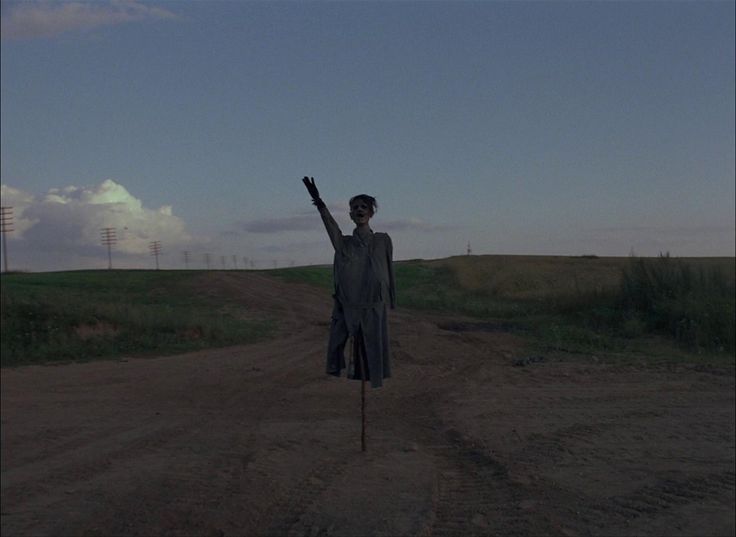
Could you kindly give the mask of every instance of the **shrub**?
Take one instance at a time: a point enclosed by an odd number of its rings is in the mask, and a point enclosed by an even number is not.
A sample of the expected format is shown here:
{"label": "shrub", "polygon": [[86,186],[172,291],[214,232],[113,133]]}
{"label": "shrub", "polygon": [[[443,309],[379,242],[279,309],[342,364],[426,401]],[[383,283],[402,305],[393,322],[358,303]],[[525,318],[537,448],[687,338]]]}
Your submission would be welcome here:
{"label": "shrub", "polygon": [[735,346],[736,302],[734,281],[726,276],[723,271],[716,268],[695,267],[681,260],[675,259],[666,254],[656,259],[633,258],[623,272],[621,291],[621,307],[629,317],[641,319],[649,330],[668,334],[690,347],[733,351]]}

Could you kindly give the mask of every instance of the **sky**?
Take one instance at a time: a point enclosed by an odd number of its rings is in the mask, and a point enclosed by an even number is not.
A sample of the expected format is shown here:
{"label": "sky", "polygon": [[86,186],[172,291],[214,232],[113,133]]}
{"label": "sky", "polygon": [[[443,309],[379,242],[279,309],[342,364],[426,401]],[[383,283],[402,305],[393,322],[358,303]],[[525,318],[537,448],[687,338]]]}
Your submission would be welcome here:
{"label": "sky", "polygon": [[108,267],[107,250],[101,239],[102,228],[115,228],[114,268],[154,268],[148,244],[161,241],[161,268],[204,268],[208,254],[212,268],[267,268],[332,262],[331,245],[300,178],[311,175],[345,235],[353,232],[347,209],[349,197],[363,192],[377,197],[379,207],[370,226],[392,236],[395,260],[465,255],[469,244],[473,254],[641,256],[735,256],[735,2],[603,2],[442,1],[326,2],[167,1],[21,2],[3,0],[1,10],[1,161],[2,206],[13,206],[14,231],[7,234],[9,270],[44,271]]}

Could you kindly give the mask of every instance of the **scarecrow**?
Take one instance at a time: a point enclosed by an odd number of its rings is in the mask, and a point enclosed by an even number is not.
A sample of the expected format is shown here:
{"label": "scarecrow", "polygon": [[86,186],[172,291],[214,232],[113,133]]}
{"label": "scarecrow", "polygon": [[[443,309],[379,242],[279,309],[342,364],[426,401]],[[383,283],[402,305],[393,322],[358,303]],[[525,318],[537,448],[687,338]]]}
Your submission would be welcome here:
{"label": "scarecrow", "polygon": [[[303,181],[312,199],[313,204],[317,207],[335,251],[333,266],[334,288],[334,304],[331,321],[328,347],[326,373],[339,377],[346,364],[344,349],[350,338],[352,351],[347,364],[347,378],[361,380],[362,406],[364,411],[365,399],[365,382],[369,381],[373,388],[382,386],[384,378],[391,377],[387,313],[387,307],[394,309],[396,305],[395,283],[392,262],[392,243],[388,234],[372,231],[369,222],[377,210],[377,203],[374,197],[364,194],[354,196],[349,202],[350,216],[356,227],[351,235],[344,236],[321,198],[313,178],[304,177]],[[364,433],[363,429],[363,449],[365,450]]]}

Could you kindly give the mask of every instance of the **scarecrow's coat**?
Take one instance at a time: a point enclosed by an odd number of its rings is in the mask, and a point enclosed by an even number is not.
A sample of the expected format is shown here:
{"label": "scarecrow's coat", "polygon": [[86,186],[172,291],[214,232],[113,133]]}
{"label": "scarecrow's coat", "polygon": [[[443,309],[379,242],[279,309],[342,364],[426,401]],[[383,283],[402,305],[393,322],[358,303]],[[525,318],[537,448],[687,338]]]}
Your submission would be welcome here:
{"label": "scarecrow's coat", "polygon": [[[326,207],[321,207],[319,211],[335,251],[333,269],[335,290],[326,368],[327,373],[338,376],[346,366],[344,354],[345,343],[350,336],[361,338],[368,367],[368,377],[373,387],[380,387],[384,378],[390,377],[390,355],[387,316],[387,307],[396,308],[395,282],[392,264],[392,243],[388,234],[371,232],[362,239],[356,229],[351,236],[344,236]],[[352,360],[347,369],[348,378],[361,379],[360,369]]]}

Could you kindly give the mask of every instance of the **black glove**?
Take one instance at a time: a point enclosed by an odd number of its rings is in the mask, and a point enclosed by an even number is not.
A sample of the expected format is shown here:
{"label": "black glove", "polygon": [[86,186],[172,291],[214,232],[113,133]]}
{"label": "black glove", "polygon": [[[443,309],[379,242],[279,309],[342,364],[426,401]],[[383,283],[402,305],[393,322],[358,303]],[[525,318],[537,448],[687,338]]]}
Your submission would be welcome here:
{"label": "black glove", "polygon": [[315,184],[313,176],[312,178],[304,176],[303,181],[312,199],[313,204],[320,208],[325,206],[324,202],[321,200],[319,192]]}

